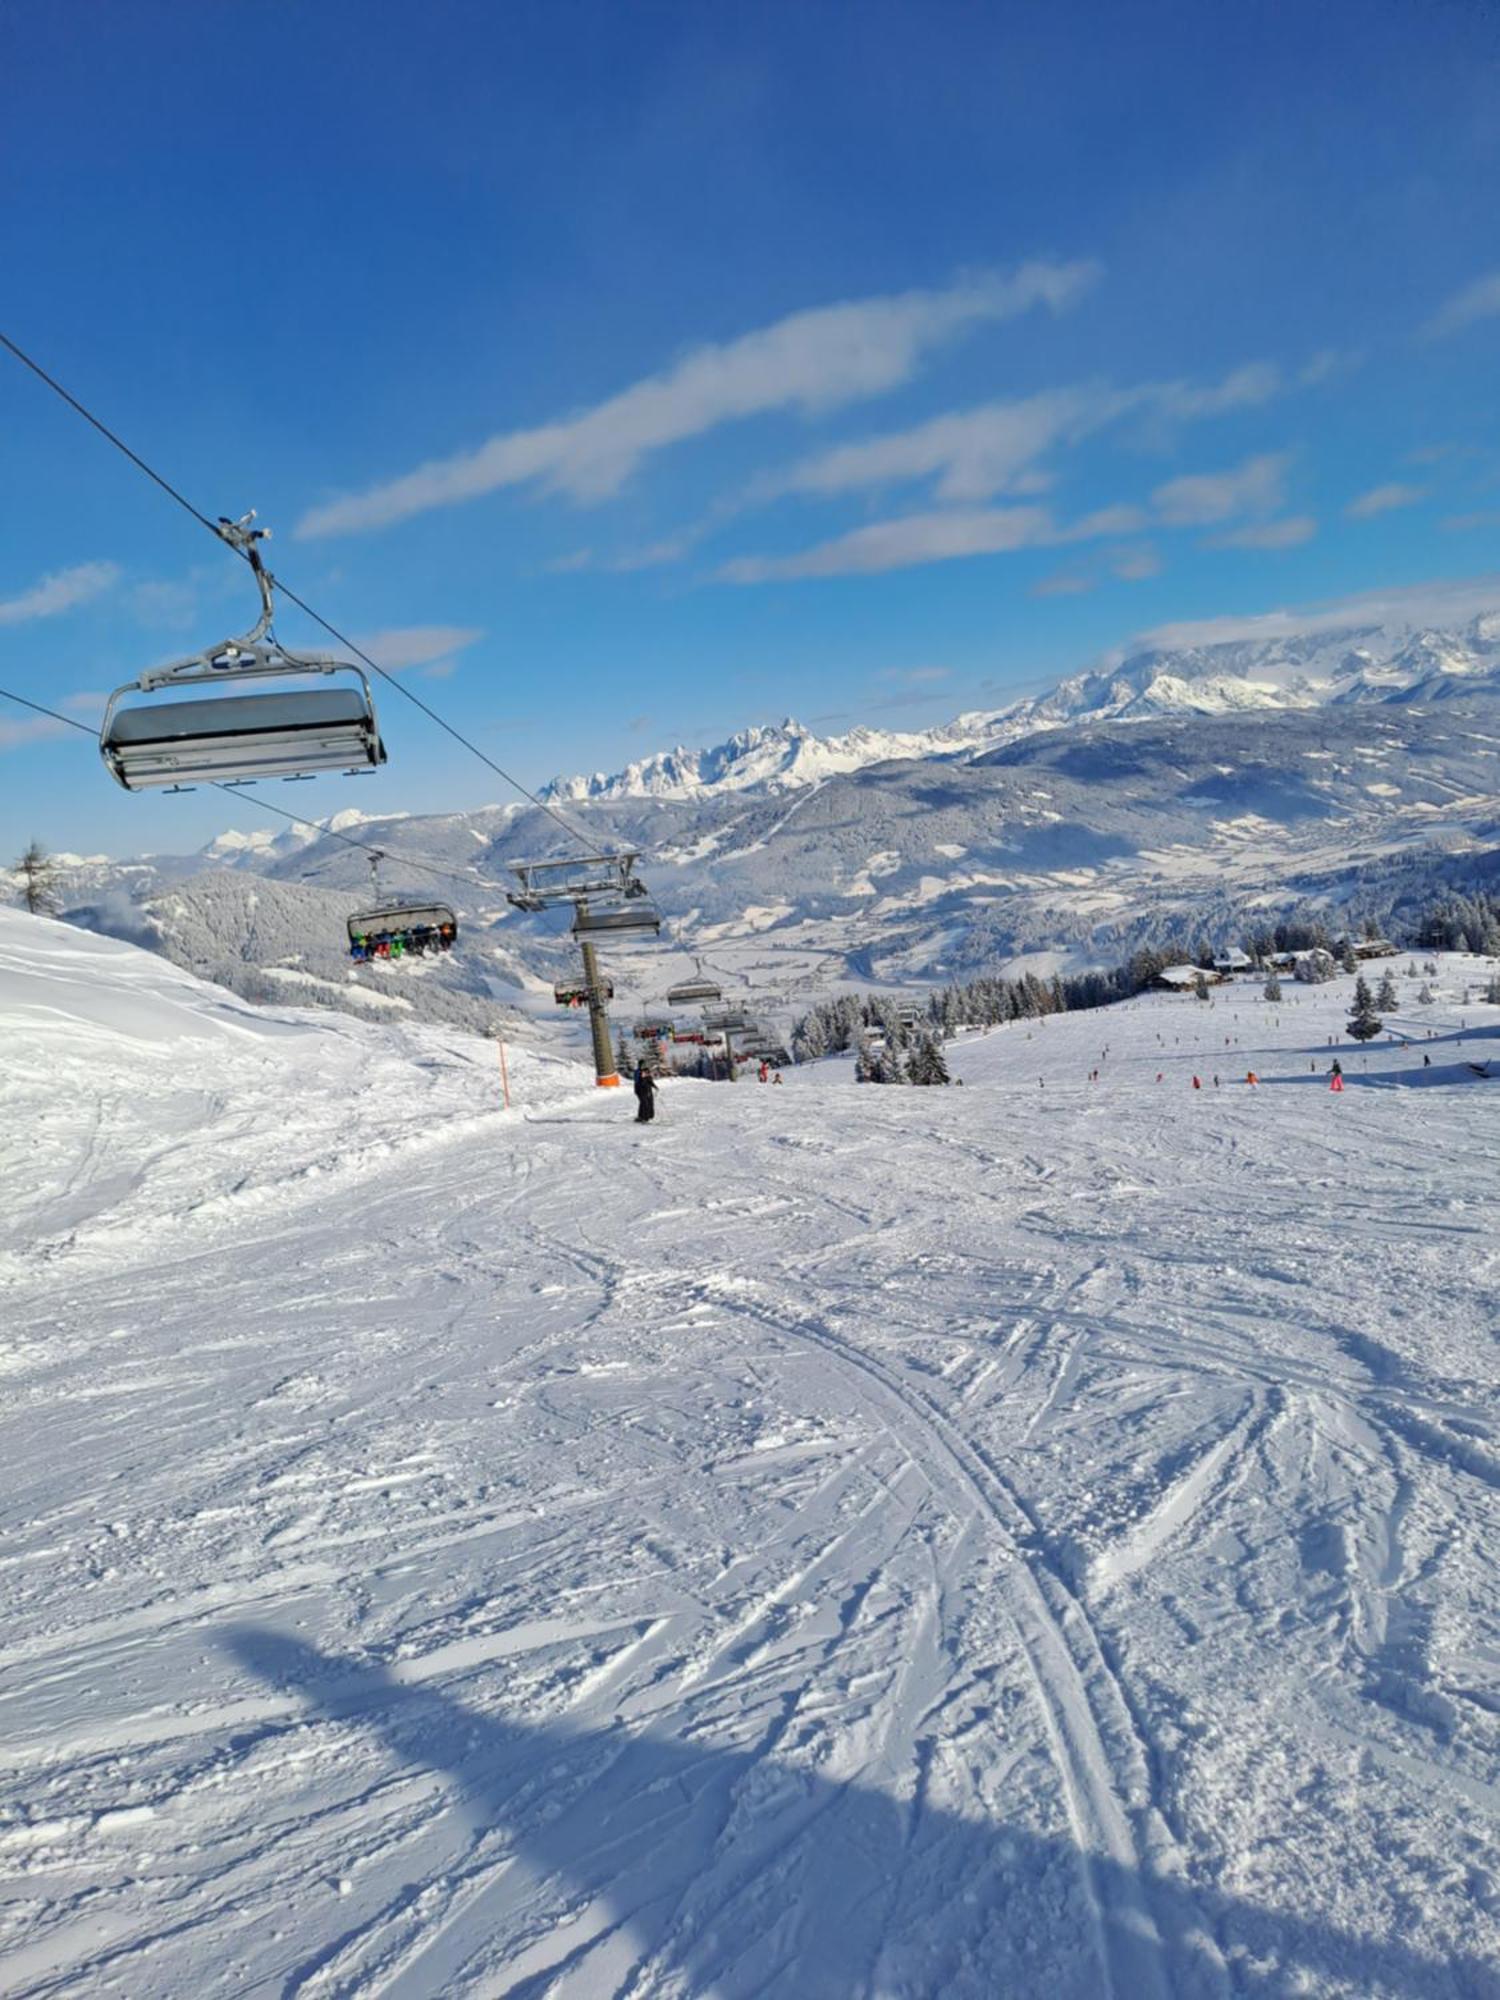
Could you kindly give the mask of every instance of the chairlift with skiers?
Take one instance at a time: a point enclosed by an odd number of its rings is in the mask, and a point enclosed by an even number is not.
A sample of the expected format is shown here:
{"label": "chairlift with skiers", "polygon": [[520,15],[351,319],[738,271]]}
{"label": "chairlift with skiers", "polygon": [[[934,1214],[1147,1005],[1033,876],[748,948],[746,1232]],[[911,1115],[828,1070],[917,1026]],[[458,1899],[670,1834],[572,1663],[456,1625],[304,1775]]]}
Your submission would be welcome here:
{"label": "chairlift with skiers", "polygon": [[443,953],[452,949],[458,934],[457,916],[449,906],[441,904],[389,904],[349,916],[350,955],[356,962]]}

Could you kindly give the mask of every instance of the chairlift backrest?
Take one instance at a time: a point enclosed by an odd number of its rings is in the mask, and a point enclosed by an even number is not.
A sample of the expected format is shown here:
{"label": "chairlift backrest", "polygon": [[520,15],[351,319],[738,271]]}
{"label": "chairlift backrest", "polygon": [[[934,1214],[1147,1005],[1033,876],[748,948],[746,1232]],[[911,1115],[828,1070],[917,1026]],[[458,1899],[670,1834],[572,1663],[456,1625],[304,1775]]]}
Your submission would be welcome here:
{"label": "chairlift backrest", "polygon": [[447,905],[391,902],[351,914],[346,923],[351,942],[385,933],[407,933],[422,929],[441,934],[446,932],[450,941],[457,936],[458,922],[454,911]]}
{"label": "chairlift backrest", "polygon": [[661,924],[660,913],[649,900],[640,900],[615,907],[593,908],[581,905],[577,908],[572,929],[574,937],[602,934],[644,932],[659,934]]}
{"label": "chairlift backrest", "polygon": [[668,1004],[673,1006],[694,1004],[700,1002],[716,1002],[722,998],[722,989],[716,982],[695,978],[669,988],[666,996]]}
{"label": "chairlift backrest", "polygon": [[275,777],[308,776],[327,771],[359,772],[376,768],[387,759],[369,693],[343,687],[118,706],[137,683],[112,695],[101,732],[100,751],[113,776],[127,790],[201,782],[228,783]]}

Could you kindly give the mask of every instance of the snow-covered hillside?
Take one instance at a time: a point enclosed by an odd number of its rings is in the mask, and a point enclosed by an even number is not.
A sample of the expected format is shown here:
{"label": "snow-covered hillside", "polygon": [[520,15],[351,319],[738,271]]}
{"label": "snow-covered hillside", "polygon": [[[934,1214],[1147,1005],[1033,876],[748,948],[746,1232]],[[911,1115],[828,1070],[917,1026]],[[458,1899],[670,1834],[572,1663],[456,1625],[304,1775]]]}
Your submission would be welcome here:
{"label": "snow-covered hillside", "polygon": [[1395,1042],[1344,1055],[1348,1089],[1325,1088],[1342,983],[1267,1007],[1251,986],[1020,1025],[954,1046],[962,1089],[883,1089],[672,1086],[650,1131],[566,1066],[522,1060],[505,1117],[492,1046],[444,1032],[248,1010],[131,948],[0,912],[0,1031],[4,1036],[4,1553],[0,1563],[0,1986],[20,1996],[706,1996],[790,2000],[1274,1996],[1455,2000],[1492,1993],[1500,1936],[1495,1352],[1497,1084],[1474,1073],[1500,1045],[1500,1013],[1464,999],[1480,968],[1447,961],[1429,1004],[1403,989]]}

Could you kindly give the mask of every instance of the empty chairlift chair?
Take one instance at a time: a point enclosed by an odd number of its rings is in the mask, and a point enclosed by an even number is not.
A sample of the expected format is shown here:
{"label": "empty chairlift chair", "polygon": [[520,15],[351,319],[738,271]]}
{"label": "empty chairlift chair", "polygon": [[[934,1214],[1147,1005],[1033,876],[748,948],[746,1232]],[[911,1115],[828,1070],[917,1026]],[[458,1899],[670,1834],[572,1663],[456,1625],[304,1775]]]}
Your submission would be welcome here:
{"label": "empty chairlift chair", "polygon": [[601,935],[648,933],[654,936],[660,933],[661,921],[659,911],[648,899],[639,898],[618,905],[594,906],[578,905],[572,930],[576,938],[591,938]]}
{"label": "empty chairlift chair", "polygon": [[669,987],[666,997],[668,1005],[673,1007],[694,1005],[703,1002],[718,1002],[722,997],[721,987],[713,980],[697,977]]}
{"label": "empty chairlift chair", "polygon": [[[199,782],[234,784],[274,777],[301,778],[327,771],[366,772],[386,762],[368,677],[350,662],[291,654],[271,632],[274,580],[261,564],[249,515],[241,523],[221,522],[220,535],[248,559],[261,594],[262,614],[252,631],[192,657],[147,672],[110,695],[100,734],[101,757],[119,784],[132,791],[156,787],[186,789]],[[272,692],[247,692],[247,684],[273,678],[297,684]],[[355,685],[324,685],[337,675],[352,676]],[[170,698],[187,689],[195,691],[185,699]]]}

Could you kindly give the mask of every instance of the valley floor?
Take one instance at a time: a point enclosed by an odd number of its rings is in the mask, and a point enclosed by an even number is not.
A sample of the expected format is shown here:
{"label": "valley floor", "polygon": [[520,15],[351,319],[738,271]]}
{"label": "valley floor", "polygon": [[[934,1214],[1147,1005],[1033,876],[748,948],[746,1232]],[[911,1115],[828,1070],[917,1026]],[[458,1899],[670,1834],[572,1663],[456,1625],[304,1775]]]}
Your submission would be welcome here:
{"label": "valley floor", "polygon": [[788,1996],[1474,1996],[1500,1993],[1497,1240],[1500,1088],[1467,1066],[1500,1049],[1500,1010],[1462,1005],[1460,967],[1399,1048],[1339,1049],[1350,1087],[1325,1088],[1344,985],[1269,1009],[1250,988],[1013,1026],[953,1047],[961,1089],[839,1089],[839,1063],[780,1088],[673,1085],[651,1130],[568,1066],[517,1058],[518,1113],[499,1114],[493,1051],[455,1036],[253,1014],[140,953],[10,918],[0,932],[0,1007],[7,1033],[0,1609],[0,1985],[9,1996]]}

